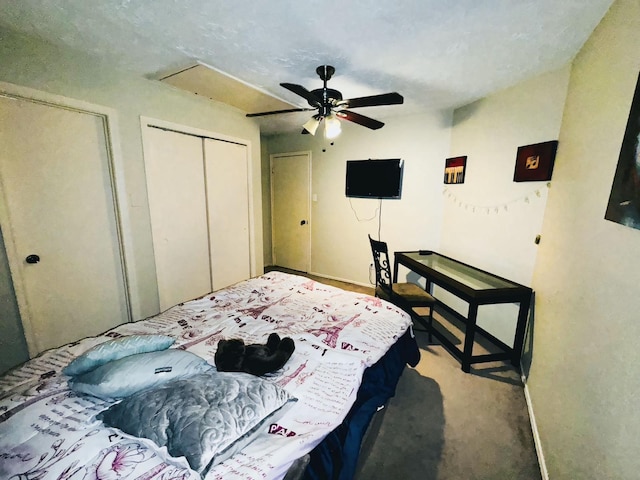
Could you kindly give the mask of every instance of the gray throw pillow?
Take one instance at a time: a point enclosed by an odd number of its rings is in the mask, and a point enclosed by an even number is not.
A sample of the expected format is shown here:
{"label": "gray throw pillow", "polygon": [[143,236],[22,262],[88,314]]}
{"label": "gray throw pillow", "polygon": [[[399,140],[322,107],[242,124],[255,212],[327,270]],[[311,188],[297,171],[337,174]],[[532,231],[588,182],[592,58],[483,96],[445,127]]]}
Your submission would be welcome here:
{"label": "gray throw pillow", "polygon": [[227,459],[261,433],[284,412],[284,406],[296,400],[276,384],[262,378],[248,374],[211,371],[184,379],[169,381],[160,386],[128,397],[97,415],[105,424],[135,437],[143,437],[151,440],[160,447],[166,446],[169,454],[175,457],[185,457],[192,469],[204,476],[211,467]]}

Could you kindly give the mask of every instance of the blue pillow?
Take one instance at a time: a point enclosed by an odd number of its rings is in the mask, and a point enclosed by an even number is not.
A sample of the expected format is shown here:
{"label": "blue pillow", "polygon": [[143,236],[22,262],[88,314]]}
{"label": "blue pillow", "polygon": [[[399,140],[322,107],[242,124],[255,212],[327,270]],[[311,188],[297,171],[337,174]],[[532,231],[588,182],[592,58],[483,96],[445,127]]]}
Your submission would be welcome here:
{"label": "blue pillow", "polygon": [[82,374],[111,361],[120,359],[130,355],[163,350],[168,349],[175,341],[173,337],[162,335],[134,335],[107,341],[93,347],[75,359],[61,371],[66,375],[71,376]]}
{"label": "blue pillow", "polygon": [[121,398],[129,396],[139,391],[159,385],[169,380],[188,377],[216,369],[202,358],[192,353],[176,349],[169,349],[161,351],[142,353],[128,356],[102,365],[90,371],[72,378],[69,382],[70,388],[74,391],[84,393],[105,399]]}

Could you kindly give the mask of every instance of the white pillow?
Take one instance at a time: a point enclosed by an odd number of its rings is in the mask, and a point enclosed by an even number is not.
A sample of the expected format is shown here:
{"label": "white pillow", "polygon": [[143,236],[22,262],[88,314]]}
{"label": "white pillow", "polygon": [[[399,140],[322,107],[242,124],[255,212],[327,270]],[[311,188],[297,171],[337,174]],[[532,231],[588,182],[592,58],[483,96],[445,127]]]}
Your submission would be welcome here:
{"label": "white pillow", "polygon": [[169,380],[186,377],[216,369],[202,358],[192,353],[176,349],[169,349],[161,351],[142,353],[128,356],[102,365],[90,371],[72,378],[69,382],[70,388],[74,391],[84,393],[105,399],[120,398],[129,396],[141,390],[160,385]]}
{"label": "white pillow", "polygon": [[135,354],[163,350],[167,349],[175,342],[174,338],[163,335],[134,335],[107,341],[93,347],[75,359],[61,371],[66,375],[71,376],[82,374],[108,362],[129,356]]}

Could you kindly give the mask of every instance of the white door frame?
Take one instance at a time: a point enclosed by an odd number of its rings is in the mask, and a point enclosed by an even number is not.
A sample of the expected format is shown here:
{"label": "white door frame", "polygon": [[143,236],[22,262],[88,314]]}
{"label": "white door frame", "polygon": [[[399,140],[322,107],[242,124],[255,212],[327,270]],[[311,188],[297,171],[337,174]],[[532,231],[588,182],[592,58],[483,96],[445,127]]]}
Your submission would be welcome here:
{"label": "white door frame", "polygon": [[[5,82],[0,82],[0,95],[6,98],[27,101],[99,117],[103,121],[107,151],[111,190],[117,235],[117,241],[123,277],[124,293],[128,321],[132,321],[135,312],[139,311],[139,301],[132,302],[131,283],[135,280],[134,271],[127,262],[134,248],[129,229],[123,227],[130,224],[126,209],[122,208],[121,199],[127,199],[124,177],[124,165],[118,136],[115,132],[119,131],[116,111],[110,108]],[[5,235],[5,243],[14,289],[30,357],[36,356],[39,352],[36,344],[34,331],[26,301],[26,292],[17,262],[19,257],[18,249],[10,235]],[[6,199],[0,202],[0,223],[10,225]]]}
{"label": "white door frame", "polygon": [[[303,156],[307,157],[309,175],[308,180],[308,185],[307,189],[308,195],[308,202],[309,208],[307,214],[307,221],[309,226],[308,230],[307,243],[308,252],[309,252],[306,269],[306,272],[311,272],[311,256],[312,236],[311,232],[312,226],[312,180],[312,155],[311,151],[299,151],[297,152],[290,152],[274,154],[270,154],[270,165],[269,172],[273,172],[273,162],[275,157]],[[272,263],[275,258],[275,235],[273,225],[274,227],[274,200],[272,180],[270,175],[269,179],[271,211],[271,250]]]}

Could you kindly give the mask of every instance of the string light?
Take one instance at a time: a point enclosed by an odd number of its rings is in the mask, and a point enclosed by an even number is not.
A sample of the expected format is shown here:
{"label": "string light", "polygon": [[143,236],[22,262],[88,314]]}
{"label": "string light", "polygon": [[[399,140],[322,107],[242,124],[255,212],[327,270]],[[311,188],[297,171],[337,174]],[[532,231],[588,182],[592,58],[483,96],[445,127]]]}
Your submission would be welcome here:
{"label": "string light", "polygon": [[[534,190],[530,191],[525,194],[506,202],[490,205],[480,205],[465,201],[459,198],[448,189],[446,187],[443,191],[443,194],[460,208],[464,207],[465,211],[470,209],[474,214],[478,208],[482,212],[489,214],[493,213],[497,214],[510,211],[508,206],[522,202],[526,204],[530,204],[532,199],[538,198],[542,198],[542,191],[544,187],[539,187]],[[550,189],[550,183],[546,183],[545,187]]]}

